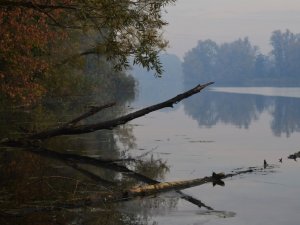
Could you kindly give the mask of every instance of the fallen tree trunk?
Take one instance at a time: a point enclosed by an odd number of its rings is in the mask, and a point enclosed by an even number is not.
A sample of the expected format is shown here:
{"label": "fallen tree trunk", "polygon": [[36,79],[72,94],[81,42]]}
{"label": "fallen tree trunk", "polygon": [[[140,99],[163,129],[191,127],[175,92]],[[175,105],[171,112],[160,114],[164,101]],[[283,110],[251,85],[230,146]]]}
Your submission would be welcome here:
{"label": "fallen tree trunk", "polygon": [[226,174],[222,173],[215,173],[211,176],[195,179],[182,181],[168,182],[164,182],[156,184],[151,185],[147,185],[136,187],[117,193],[102,193],[89,196],[90,197],[69,200],[64,202],[57,202],[49,203],[49,205],[36,205],[33,207],[28,207],[19,209],[9,210],[0,213],[4,214],[16,216],[17,215],[22,215],[35,212],[53,211],[67,209],[73,209],[85,207],[98,207],[105,206],[105,204],[110,203],[126,201],[131,200],[138,197],[142,197],[146,196],[153,195],[174,190],[180,190],[192,187],[199,186],[204,184],[209,183],[217,184],[223,186],[224,184],[223,179],[243,174],[251,173],[259,171],[264,171],[264,169],[258,168],[251,168],[251,169],[240,171],[233,173]]}
{"label": "fallen tree trunk", "polygon": [[126,123],[132,120],[143,116],[154,111],[160,110],[160,109],[168,107],[173,107],[173,105],[199,92],[214,82],[210,82],[203,85],[198,85],[188,91],[178,95],[175,97],[161,103],[150,106],[129,114],[110,120],[93,124],[86,125],[70,126],[65,126],[52,129],[40,132],[32,135],[27,138],[32,139],[40,139],[40,140],[49,138],[62,135],[71,135],[87,133],[93,132],[98,130],[107,129],[111,129],[118,126]]}
{"label": "fallen tree trunk", "polygon": [[[40,156],[57,160],[61,161],[73,168],[76,163],[83,164],[91,165],[102,168],[111,170],[117,172],[119,172],[127,176],[135,179],[144,183],[151,184],[159,184],[160,182],[144,175],[131,170],[125,166],[118,163],[117,164],[118,160],[106,160],[93,158],[86,156],[82,156],[74,154],[68,153],[62,153],[54,151],[39,147],[28,146],[28,147],[23,149],[23,150],[36,154]],[[180,197],[201,208],[202,207],[209,209],[213,209],[202,202],[202,201],[182,192],[178,190],[177,192],[180,196]],[[94,177],[89,174],[89,176],[86,171],[83,173],[97,182],[99,181],[99,178]],[[11,147],[14,147],[13,142],[11,142]]]}
{"label": "fallen tree trunk", "polygon": [[209,183],[217,184],[222,186],[226,184],[220,179],[222,179],[226,178],[225,174],[222,173],[218,174],[213,173],[213,175],[209,177],[200,178],[191,180],[182,181],[166,182],[162,182],[157,184],[149,185],[133,188],[123,193],[123,196],[128,197],[133,197],[150,195],[154,194],[168,191],[173,190],[179,190],[184,189]]}

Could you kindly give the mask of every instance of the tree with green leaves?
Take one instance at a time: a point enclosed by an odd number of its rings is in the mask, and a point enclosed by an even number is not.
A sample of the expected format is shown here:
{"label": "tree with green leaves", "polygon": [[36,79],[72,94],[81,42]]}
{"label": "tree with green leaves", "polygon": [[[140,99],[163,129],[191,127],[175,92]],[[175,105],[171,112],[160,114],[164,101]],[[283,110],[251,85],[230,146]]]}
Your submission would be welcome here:
{"label": "tree with green leaves", "polygon": [[185,75],[184,80],[185,86],[189,87],[193,86],[195,82],[205,82],[209,80],[214,80],[216,74],[215,69],[217,61],[217,57],[219,53],[219,46],[214,41],[210,40],[206,40],[202,41],[200,39],[197,46],[188,52],[185,56],[183,64],[183,72]]}
{"label": "tree with green leaves", "polygon": [[277,30],[272,33],[270,41],[273,48],[271,54],[274,59],[275,68],[278,76],[286,78],[291,77],[295,77],[293,78],[299,77],[300,69],[299,63],[300,57],[300,34],[295,34],[287,30],[284,32]]}
{"label": "tree with green leaves", "polygon": [[197,46],[187,53],[184,59],[183,66],[183,71],[185,75],[185,84],[189,86],[196,82],[206,82],[210,80],[216,81],[216,84],[233,84],[254,76],[255,62],[257,51],[257,47],[253,46],[247,38],[243,39],[239,39],[229,43],[224,43],[219,45],[215,42],[211,40],[199,41]]}
{"label": "tree with green leaves", "polygon": [[[57,57],[63,64],[79,57],[95,54],[106,58],[117,71],[129,67],[129,61],[131,57],[134,64],[138,64],[150,70],[154,70],[158,75],[162,73],[162,66],[159,59],[159,52],[167,47],[168,42],[162,36],[162,28],[168,23],[163,19],[162,10],[166,5],[174,3],[175,0],[64,0],[5,0],[0,2],[0,24],[2,37],[0,43],[0,63],[1,67],[0,76],[2,86],[1,91],[9,90],[10,97],[14,97],[12,93],[18,86],[22,95],[26,95],[22,88],[38,83],[40,77],[49,71],[52,65],[48,65],[54,57],[57,65]],[[18,71],[13,71],[12,65],[22,64],[24,58],[32,60],[30,65],[37,64],[26,75],[22,82],[17,81],[16,77],[26,71],[25,67],[18,67]],[[26,48],[19,62],[10,62],[11,55],[20,56],[19,52],[12,47],[16,44]],[[69,46],[65,54],[60,53],[59,58],[53,51],[53,45],[59,50]],[[53,41],[61,36],[65,36],[63,48]],[[74,47],[74,33],[80,37],[79,46]],[[15,22],[16,29],[12,29],[11,21]],[[31,42],[31,34],[37,41]],[[39,66],[38,60],[42,60],[43,65]],[[36,89],[42,92],[43,88],[40,86]],[[29,31],[19,33],[20,30]],[[6,87],[9,83],[8,90]]]}
{"label": "tree with green leaves", "polygon": [[221,80],[226,83],[229,82],[233,83],[237,81],[252,78],[254,77],[254,71],[255,61],[257,53],[257,47],[252,45],[247,37],[242,39],[240,38],[232,42],[221,44],[218,56],[217,75],[216,73],[217,78]]}

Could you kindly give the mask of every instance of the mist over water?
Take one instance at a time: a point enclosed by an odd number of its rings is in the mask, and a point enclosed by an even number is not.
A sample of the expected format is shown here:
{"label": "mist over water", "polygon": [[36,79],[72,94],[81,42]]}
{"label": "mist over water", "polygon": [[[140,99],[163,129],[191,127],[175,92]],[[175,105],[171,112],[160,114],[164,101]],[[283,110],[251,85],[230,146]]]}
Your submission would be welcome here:
{"label": "mist over water", "polygon": [[271,49],[269,38],[272,31],[281,29],[282,30],[288,29],[299,34],[300,30],[299,26],[300,20],[300,2],[292,0],[256,0],[250,1],[228,0],[218,0],[214,1],[204,0],[178,0],[174,6],[168,6],[165,17],[169,24],[166,30],[165,34],[170,43],[169,52],[178,56],[182,59],[188,50],[196,46],[198,40],[212,39],[218,43],[230,42],[238,38],[249,37],[253,44],[259,46],[262,53],[267,54]]}
{"label": "mist over water", "polygon": [[[166,180],[179,180],[190,179],[209,175],[213,172],[229,172],[238,168],[247,168],[253,166],[263,166],[264,159],[275,168],[263,174],[255,174],[247,175],[225,181],[225,187],[214,187],[207,185],[191,188],[184,191],[200,199],[207,204],[213,207],[216,211],[209,213],[190,204],[180,200],[175,208],[153,211],[152,221],[162,224],[225,224],[284,224],[297,225],[299,220],[297,212],[300,206],[299,191],[300,183],[294,179],[299,169],[299,163],[286,158],[291,154],[299,151],[300,125],[300,91],[298,87],[216,87],[214,85],[200,93],[185,100],[172,110],[165,110],[157,112],[135,121],[136,126],[134,130],[138,148],[134,153],[137,154],[148,145],[155,149],[153,153],[167,161],[171,171],[166,174]],[[157,98],[157,96],[168,97],[163,94],[143,91],[137,96],[139,104],[143,104],[143,99]],[[153,85],[151,81],[144,82],[142,77],[139,85]],[[177,77],[179,84],[185,77],[186,75]],[[189,88],[183,85],[183,91]],[[164,77],[168,80],[169,73]],[[283,162],[278,162],[281,157]]]}
{"label": "mist over water", "polygon": [[[224,180],[225,186],[207,184],[182,190],[186,193],[202,201],[214,210],[198,207],[180,198],[179,194],[173,191],[166,193],[109,204],[104,201],[95,207],[82,207],[77,209],[30,213],[23,216],[7,216],[4,212],[16,212],[18,208],[25,209],[51,205],[63,201],[72,201],[104,193],[109,195],[146,184],[130,175],[134,172],[112,170],[111,162],[107,163],[108,167],[82,164],[39,155],[24,149],[1,147],[0,158],[0,224],[7,225],[63,224],[150,225],[172,224],[177,225],[272,225],[276,224],[299,225],[300,195],[299,161],[287,158],[300,150],[300,90],[299,86],[300,32],[300,2],[292,0],[255,0],[251,1],[233,0],[179,0],[175,6],[168,7],[165,17],[169,24],[165,32],[166,38],[170,40],[169,54],[160,55],[164,70],[162,77],[156,77],[153,72],[135,67],[125,75],[112,76],[108,68],[105,74],[99,73],[104,68],[94,67],[93,60],[85,70],[87,76],[92,76],[93,72],[102,89],[95,93],[82,93],[78,96],[52,96],[31,108],[15,107],[1,103],[0,118],[0,140],[7,137],[18,138],[52,127],[62,126],[72,119],[98,105],[116,101],[117,105],[79,123],[85,125],[116,118],[142,108],[171,98],[201,83],[216,81],[214,85],[172,107],[154,112],[111,130],[105,130],[78,136],[63,136],[46,141],[43,146],[59,153],[74,154],[113,161],[160,182],[185,180],[211,176],[213,172],[232,173],[252,168],[260,170]],[[273,31],[281,29],[275,36],[292,40],[287,49],[290,54],[287,60],[279,54],[270,56],[271,46],[269,42]],[[98,181],[92,180],[93,174],[98,176]],[[276,46],[280,49],[279,40]]]}

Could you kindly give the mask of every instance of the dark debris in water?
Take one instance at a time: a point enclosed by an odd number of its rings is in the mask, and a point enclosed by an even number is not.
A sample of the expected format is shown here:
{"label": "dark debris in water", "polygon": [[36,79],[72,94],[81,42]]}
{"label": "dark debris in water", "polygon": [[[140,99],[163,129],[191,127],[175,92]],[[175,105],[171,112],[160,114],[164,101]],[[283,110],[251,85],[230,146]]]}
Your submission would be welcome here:
{"label": "dark debris in water", "polygon": [[268,164],[261,167],[262,166],[252,167],[242,167],[232,170],[231,172],[237,175],[241,176],[245,174],[251,174],[262,175],[266,175],[271,173],[275,173],[276,172],[275,169],[278,168],[279,168],[279,166],[274,164]]}
{"label": "dark debris in water", "polygon": [[288,156],[288,159],[292,159],[296,161],[297,161],[297,158],[300,158],[300,150],[299,152],[292,154]]}

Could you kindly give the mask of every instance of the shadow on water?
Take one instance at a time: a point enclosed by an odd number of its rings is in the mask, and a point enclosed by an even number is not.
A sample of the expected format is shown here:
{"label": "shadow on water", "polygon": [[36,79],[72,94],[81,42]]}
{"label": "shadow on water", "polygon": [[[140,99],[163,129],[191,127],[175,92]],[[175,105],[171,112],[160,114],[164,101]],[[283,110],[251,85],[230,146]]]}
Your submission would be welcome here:
{"label": "shadow on water", "polygon": [[[117,170],[85,164],[79,164],[71,160],[62,160],[59,155],[53,156],[39,154],[19,149],[2,147],[0,154],[0,206],[1,210],[0,219],[0,225],[27,224],[77,224],[148,224],[148,216],[141,209],[139,201],[130,205],[137,210],[125,213],[121,210],[123,206],[118,203],[113,204],[99,203],[99,208],[83,207],[79,209],[50,211],[45,212],[41,211],[35,212],[34,208],[39,206],[48,207],[58,202],[72,201],[104,192],[107,193],[124,189],[141,183],[132,176],[126,176]],[[7,137],[15,138],[50,127],[57,126],[71,120],[86,111],[88,107],[95,105],[101,105],[116,99],[119,101],[117,106],[107,109],[81,123],[91,123],[98,121],[110,119],[125,114],[128,109],[127,105],[135,98],[131,91],[122,93],[112,92],[114,96],[103,95],[102,98],[96,95],[84,96],[76,96],[46,99],[44,102],[29,109],[18,108],[7,105],[2,105],[0,113],[0,139]],[[128,150],[136,147],[135,138],[132,132],[133,125],[125,125],[113,130],[101,131],[89,134],[72,137],[57,137],[46,141],[42,146],[62,154],[66,153],[71,154],[87,156],[100,160],[115,160],[117,165],[128,167],[132,170],[154,179],[162,179],[168,168],[165,162],[150,156],[145,156],[143,160],[131,161],[118,161],[118,159],[128,157]],[[21,209],[31,209],[33,213],[27,213],[19,215],[12,209]],[[6,212],[11,214],[2,214]]]}
{"label": "shadow on water", "polygon": [[244,94],[216,92],[208,91],[202,93],[202,95],[194,96],[184,102],[184,108],[187,114],[197,121],[200,127],[201,126],[211,127],[219,123],[231,124],[240,128],[248,129],[251,123],[259,119],[259,117],[262,113],[266,112],[270,114],[272,119],[270,124],[273,134],[277,136],[285,135],[289,137],[291,133],[300,131],[300,98],[278,97]]}

